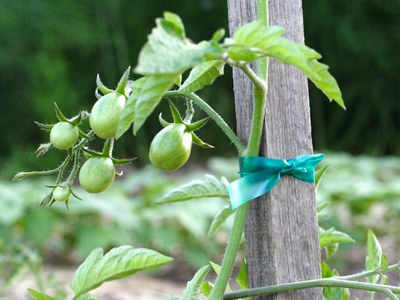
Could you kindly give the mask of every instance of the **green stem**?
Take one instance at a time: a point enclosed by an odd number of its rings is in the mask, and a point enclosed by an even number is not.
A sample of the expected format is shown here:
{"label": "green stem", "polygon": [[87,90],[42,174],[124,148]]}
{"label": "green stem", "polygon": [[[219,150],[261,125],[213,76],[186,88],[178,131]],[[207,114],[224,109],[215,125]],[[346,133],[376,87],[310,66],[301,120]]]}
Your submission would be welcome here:
{"label": "green stem", "polygon": [[383,293],[391,299],[398,299],[395,297],[393,298],[393,293],[400,294],[400,287],[377,284],[332,278],[327,278],[321,279],[312,280],[290,283],[281,284],[257,288],[241,291],[229,293],[223,297],[224,300],[233,299],[239,299],[249,297],[254,297],[258,296],[275,294],[294,291],[297,290],[309,288],[324,287],[334,287],[347,288],[370,291],[376,292]]}
{"label": "green stem", "polygon": [[243,152],[245,148],[231,128],[229,126],[217,112],[203,100],[200,97],[193,93],[187,93],[176,91],[169,91],[163,96],[168,97],[184,97],[191,100],[211,117],[216,123],[223,131],[226,135],[232,142],[237,149],[239,153]]}
{"label": "green stem", "polygon": [[400,262],[389,266],[388,267],[387,269],[378,270],[374,270],[366,271],[355,274],[348,275],[335,277],[336,278],[343,280],[353,280],[363,278],[380,273],[388,273],[394,271],[399,271],[400,269]]}
{"label": "green stem", "polygon": [[[259,153],[263,127],[268,86],[268,58],[261,58],[258,62],[258,72],[257,76],[246,63],[235,63],[232,61],[226,61],[230,64],[240,68],[244,73],[252,82],[254,86],[254,100],[252,121],[248,145],[246,155],[251,156],[257,156]],[[211,300],[218,300],[222,299],[227,285],[232,272],[235,260],[243,232],[248,210],[248,204],[246,203],[238,208],[236,212],[232,230],[222,263],[220,273],[216,280],[214,287],[208,299]],[[258,18],[268,25],[268,0],[258,1]]]}

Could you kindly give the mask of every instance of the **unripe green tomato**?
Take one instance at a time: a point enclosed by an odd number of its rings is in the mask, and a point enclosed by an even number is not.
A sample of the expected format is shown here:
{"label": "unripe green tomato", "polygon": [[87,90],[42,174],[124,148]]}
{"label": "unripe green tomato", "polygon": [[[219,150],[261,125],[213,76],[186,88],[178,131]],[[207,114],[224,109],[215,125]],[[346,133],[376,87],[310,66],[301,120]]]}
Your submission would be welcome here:
{"label": "unripe green tomato", "polygon": [[59,186],[55,188],[53,192],[53,196],[54,200],[59,201],[65,201],[69,199],[70,193],[70,189],[66,187]]}
{"label": "unripe green tomato", "polygon": [[177,170],[185,164],[189,158],[191,152],[192,142],[192,137],[191,133],[185,131],[186,129],[185,125],[181,124],[170,124],[159,132],[154,138],[150,146],[149,158],[152,165],[162,170],[169,171]]}
{"label": "unripe green tomato", "polygon": [[91,127],[94,133],[100,138],[107,139],[115,137],[119,119],[125,105],[126,100],[125,96],[121,94],[116,92],[112,92],[101,97],[94,105],[92,109],[90,114],[89,121]]}
{"label": "unripe green tomato", "polygon": [[99,193],[105,190],[113,183],[115,176],[115,168],[113,163],[111,159],[106,157],[92,157],[85,162],[82,166],[80,170],[79,177],[79,182],[83,189],[90,193]]}
{"label": "unripe green tomato", "polygon": [[56,124],[55,124],[51,130],[50,135],[50,140],[53,146],[58,149],[63,150],[69,149],[69,148],[73,147],[79,138],[79,131],[77,127],[67,122],[60,122]]}

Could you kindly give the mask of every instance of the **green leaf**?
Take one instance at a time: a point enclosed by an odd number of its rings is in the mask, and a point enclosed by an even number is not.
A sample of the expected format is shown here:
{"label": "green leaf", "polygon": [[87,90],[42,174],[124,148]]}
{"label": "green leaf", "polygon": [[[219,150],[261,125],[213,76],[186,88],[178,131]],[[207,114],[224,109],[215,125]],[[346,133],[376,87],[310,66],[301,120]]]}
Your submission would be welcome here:
{"label": "green leaf", "polygon": [[146,81],[146,77],[143,77],[129,84],[131,91],[131,93],[128,98],[125,105],[120,117],[119,122],[117,129],[116,136],[117,139],[123,135],[129,128],[133,122],[135,118],[135,113],[137,101],[141,92],[142,85]]}
{"label": "green leaf", "polygon": [[329,165],[326,165],[316,171],[315,174],[315,189],[317,190],[321,181],[321,180],[329,167]]}
{"label": "green leaf", "polygon": [[238,274],[236,278],[236,281],[241,289],[245,290],[249,288],[248,281],[248,275],[247,262],[245,258],[246,257],[243,257],[241,267]]}
{"label": "green leaf", "polygon": [[[210,260],[210,264],[214,271],[217,275],[218,277],[221,271],[221,266],[211,261]],[[230,287],[229,283],[228,283],[225,289],[225,293],[226,291],[227,293],[232,291],[231,287]]]}
{"label": "green leaf", "polygon": [[[366,258],[366,269],[367,271],[372,270],[377,270],[381,268],[382,266],[382,260],[384,265],[386,265],[386,269],[387,267],[387,262],[386,257],[384,260],[383,257],[383,253],[379,242],[372,230],[368,230],[368,235],[367,244],[368,254]],[[367,279],[369,282],[374,283],[379,279],[379,274],[368,276]]]}
{"label": "green leaf", "polygon": [[331,228],[327,230],[320,228],[319,231],[319,235],[320,247],[324,247],[337,243],[343,243],[354,242],[354,241],[350,236],[343,232],[335,230],[334,228]]}
{"label": "green leaf", "polygon": [[164,16],[165,22],[168,22],[170,27],[171,25],[174,29],[175,33],[184,38],[185,36],[185,30],[184,25],[180,17],[177,15],[173,13],[166,11],[165,13],[164,11]]}
{"label": "green leaf", "polygon": [[183,297],[182,300],[192,300],[199,299],[199,290],[201,285],[211,268],[208,264],[197,271],[192,280],[188,282],[186,287],[183,293]]}
{"label": "green leaf", "polygon": [[194,44],[184,36],[184,29],[178,16],[166,12],[164,20],[160,18],[156,20],[157,27],[154,28],[149,36],[147,42],[140,52],[137,66],[134,72],[145,75],[170,74],[182,73],[187,69],[200,64],[205,61],[205,56],[222,51],[213,43],[207,42],[200,45]]}
{"label": "green leaf", "polygon": [[213,287],[213,286],[210,282],[204,281],[203,281],[200,287],[200,291],[204,296],[209,297],[210,293],[211,294]]}
{"label": "green leaf", "polygon": [[325,250],[327,259],[330,259],[337,251],[339,247],[339,243],[333,243],[335,244],[331,244],[325,247]]}
{"label": "green leaf", "polygon": [[183,84],[179,89],[179,91],[188,93],[193,92],[199,90],[205,86],[213,83],[216,77],[223,75],[224,71],[224,67],[225,63],[220,61],[208,61],[199,65],[192,69],[188,77]]}
{"label": "green leaf", "polygon": [[96,296],[92,294],[86,293],[87,294],[83,294],[74,299],[75,300],[96,300],[100,299]]}
{"label": "green leaf", "polygon": [[33,300],[54,300],[56,299],[52,297],[45,294],[32,289],[28,289],[29,294],[31,295]]}
{"label": "green leaf", "polygon": [[[234,44],[229,46],[233,50],[227,50],[232,52],[236,47],[247,47],[247,50],[240,49],[241,52],[247,51],[257,55],[257,57],[266,56],[274,58],[283,63],[292,65],[299,69],[327,96],[330,101],[334,100],[343,108],[345,108],[340,89],[336,81],[328,71],[329,67],[316,61],[322,57],[318,52],[302,44],[291,41],[283,37],[284,29],[280,27],[267,26],[259,21],[255,21],[243,26],[236,31],[233,38]],[[247,61],[252,57],[248,52],[243,60]]]}
{"label": "green leaf", "polygon": [[[326,300],[348,300],[350,296],[350,292],[349,289],[345,288],[331,287],[324,287],[323,290],[323,299]],[[339,273],[335,270],[331,271],[328,265],[324,262],[322,264],[322,272],[323,278],[327,278],[332,277],[339,276]]]}
{"label": "green leaf", "polygon": [[322,278],[329,278],[333,276],[333,274],[328,264],[324,261],[323,260],[321,264]]}
{"label": "green leaf", "polygon": [[211,175],[205,175],[204,180],[194,180],[171,191],[161,198],[157,203],[181,202],[195,199],[208,198],[222,198],[227,199],[229,198],[227,189],[223,181],[219,180],[215,177]]}
{"label": "green leaf", "polygon": [[230,58],[236,61],[241,61],[250,62],[256,60],[258,57],[257,53],[256,53],[250,48],[246,46],[242,46],[238,45],[238,46],[233,45],[232,47],[228,48],[228,54]]}
{"label": "green leaf", "polygon": [[75,273],[73,280],[70,286],[77,296],[88,292],[100,286],[105,282],[117,279],[131,275],[141,270],[158,268],[172,261],[172,259],[157,252],[152,250],[140,248],[136,249],[130,246],[122,246],[120,247],[111,249],[107,254],[103,256],[103,249],[99,248],[94,249],[87,258],[80,266]]}
{"label": "green leaf", "polygon": [[146,76],[141,85],[141,86],[134,110],[134,135],[139,130],[149,116],[157,106],[166,92],[172,87],[175,81],[176,81],[180,74],[178,72],[177,74],[157,75]]}
{"label": "green leaf", "polygon": [[234,211],[233,212],[231,208],[228,204],[228,206],[226,206],[216,215],[211,224],[208,232],[208,236],[210,237],[214,235],[220,228]]}

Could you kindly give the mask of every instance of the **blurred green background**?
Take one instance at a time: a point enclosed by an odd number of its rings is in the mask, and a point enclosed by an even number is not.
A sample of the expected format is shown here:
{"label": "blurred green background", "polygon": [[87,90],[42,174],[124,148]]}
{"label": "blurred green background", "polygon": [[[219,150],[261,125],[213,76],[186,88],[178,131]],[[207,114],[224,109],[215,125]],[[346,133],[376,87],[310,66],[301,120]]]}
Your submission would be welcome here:
{"label": "blurred green background", "polygon": [[[33,153],[39,143],[47,142],[49,136],[34,125],[34,121],[55,122],[53,102],[57,102],[66,115],[71,116],[82,110],[89,110],[94,101],[95,77],[98,72],[107,86],[114,87],[127,65],[136,66],[139,49],[143,46],[156,18],[165,10],[176,12],[183,18],[187,28],[187,35],[196,41],[209,38],[216,28],[227,28],[226,2],[207,0],[192,1],[122,0],[109,1],[99,0],[67,1],[39,0],[0,0],[0,62],[1,82],[0,139],[0,176],[9,179],[17,170],[53,167],[60,158],[60,153],[53,151],[47,155],[47,159],[36,159]],[[311,86],[311,98],[313,129],[315,148],[345,151],[356,154],[364,153],[376,155],[400,154],[400,106],[398,102],[399,88],[397,72],[400,68],[400,2],[396,0],[342,0],[322,1],[304,1],[306,43],[320,52],[341,86],[347,106],[346,112],[333,104],[329,104],[324,95]],[[147,150],[150,140],[160,128],[155,113],[136,139],[127,133],[116,148],[121,156],[136,155],[140,158],[137,163],[143,165],[147,163]],[[234,116],[230,70],[226,69],[227,76],[217,79],[216,86],[202,90],[202,96],[234,126]],[[227,140],[219,139],[219,134],[211,135],[214,125],[210,122],[206,141],[215,145],[216,149],[208,152],[202,151],[202,155],[235,155],[234,147],[226,145]]]}
{"label": "blurred green background", "polygon": [[[219,260],[226,243],[228,223],[212,240],[207,238],[207,231],[213,217],[225,202],[204,200],[165,206],[155,206],[154,202],[167,191],[191,179],[202,178],[204,172],[233,179],[236,173],[235,148],[220,136],[219,130],[211,121],[198,135],[217,147],[211,151],[194,148],[193,158],[180,175],[169,176],[148,166],[147,152],[151,139],[161,127],[157,120],[158,113],[154,113],[135,139],[129,132],[116,145],[117,157],[140,157],[107,192],[94,197],[76,189],[85,202],[71,200],[71,214],[61,204],[45,210],[39,207],[40,198],[49,190],[43,186],[52,182],[49,178],[11,183],[10,179],[17,171],[53,168],[62,158],[63,152],[53,150],[38,160],[34,153],[38,145],[48,141],[48,133],[40,130],[33,121],[55,123],[53,101],[57,103],[67,116],[73,116],[81,110],[89,110],[96,100],[94,95],[96,73],[100,74],[104,83],[113,88],[128,65],[136,66],[138,54],[157,18],[166,10],[179,14],[185,23],[188,36],[197,42],[209,38],[216,28],[227,28],[226,1],[221,1],[97,0],[65,1],[43,0],[0,0],[0,87],[2,91],[0,115],[0,232],[0,286],[7,287],[18,281],[19,274],[28,269],[39,274],[43,259],[47,263],[77,262],[82,260],[95,246],[109,247],[126,243],[152,248],[175,257],[178,262],[165,276],[178,276],[192,270],[186,266],[200,267],[212,259]],[[387,237],[383,246],[391,259],[398,259],[400,202],[400,159],[393,157],[400,154],[400,108],[398,104],[400,59],[400,0],[320,0],[303,1],[306,43],[320,52],[342,89],[347,111],[329,103],[323,94],[310,85],[313,131],[315,148],[321,151],[328,150],[324,164],[331,165],[318,191],[318,202],[331,204],[319,224],[325,228],[333,227],[347,232],[358,242],[365,243],[366,229],[372,226],[378,236]],[[214,86],[205,88],[200,94],[235,127],[230,70],[225,68],[227,75],[217,79]],[[355,256],[362,260],[365,249],[357,245]],[[355,260],[337,261],[347,268]],[[161,111],[168,112],[165,103],[160,106]],[[234,160],[218,159],[214,156],[230,157]],[[358,157],[329,151],[347,152]],[[363,261],[356,261],[358,270]]]}

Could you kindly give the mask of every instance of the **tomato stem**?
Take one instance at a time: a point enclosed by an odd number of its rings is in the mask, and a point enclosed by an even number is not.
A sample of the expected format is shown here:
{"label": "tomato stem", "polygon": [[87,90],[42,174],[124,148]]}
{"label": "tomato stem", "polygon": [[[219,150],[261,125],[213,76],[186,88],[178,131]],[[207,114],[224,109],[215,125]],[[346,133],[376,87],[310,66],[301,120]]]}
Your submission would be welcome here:
{"label": "tomato stem", "polygon": [[[244,73],[252,82],[254,86],[254,100],[252,121],[248,145],[246,150],[246,155],[251,156],[257,156],[259,152],[264,120],[268,86],[268,58],[260,58],[258,61],[258,72],[257,76],[246,64],[233,65],[240,68]],[[244,204],[237,209],[232,229],[224,257],[221,266],[221,270],[217,278],[213,289],[208,300],[218,300],[222,299],[227,285],[232,272],[237,253],[244,228],[248,210],[248,204]],[[268,25],[268,0],[257,0],[258,19]]]}

